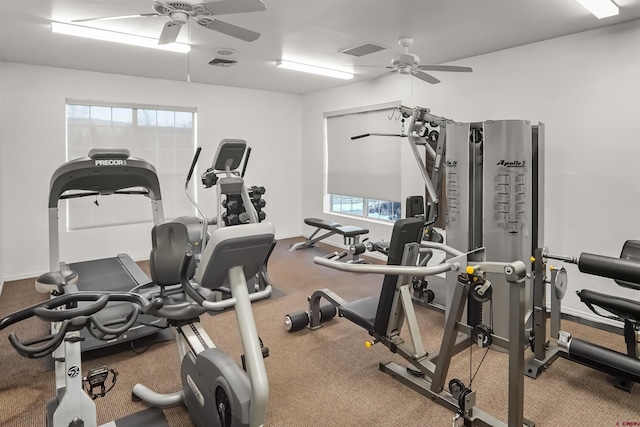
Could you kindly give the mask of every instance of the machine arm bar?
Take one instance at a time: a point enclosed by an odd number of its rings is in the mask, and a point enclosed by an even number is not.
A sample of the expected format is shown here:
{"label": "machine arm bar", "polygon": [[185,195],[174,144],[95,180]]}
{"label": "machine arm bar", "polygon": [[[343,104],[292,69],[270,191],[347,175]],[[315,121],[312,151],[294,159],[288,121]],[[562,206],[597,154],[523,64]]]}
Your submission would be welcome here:
{"label": "machine arm bar", "polygon": [[543,253],[543,257],[550,259],[562,261],[571,263],[576,265],[578,261],[576,257],[569,256],[565,255],[559,255],[555,254]]}
{"label": "machine arm bar", "polygon": [[365,134],[358,135],[351,137],[351,140],[354,140],[366,137],[373,136],[394,137],[405,137],[409,136],[405,134],[401,134],[381,133],[369,133]]}
{"label": "machine arm bar", "polygon": [[419,267],[388,265],[356,264],[350,264],[331,260],[321,257],[314,257],[314,263],[319,265],[346,272],[361,273],[386,274],[395,275],[417,276],[421,277],[439,274],[452,270],[457,270],[460,265],[453,263],[445,263],[431,267]]}

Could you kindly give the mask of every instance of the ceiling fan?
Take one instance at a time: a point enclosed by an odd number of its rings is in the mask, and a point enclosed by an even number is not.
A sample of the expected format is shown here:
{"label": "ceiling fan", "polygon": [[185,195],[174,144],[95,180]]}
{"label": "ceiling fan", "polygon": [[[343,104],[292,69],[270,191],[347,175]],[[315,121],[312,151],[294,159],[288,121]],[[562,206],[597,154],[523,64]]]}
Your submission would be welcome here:
{"label": "ceiling fan", "polygon": [[134,15],[113,16],[75,20],[71,22],[83,22],[143,17],[156,17],[160,16],[170,18],[165,24],[157,44],[166,44],[175,42],[183,25],[191,19],[206,28],[249,42],[256,41],[261,34],[214,18],[217,15],[265,11],[267,6],[260,0],[225,0],[196,4],[190,3],[189,0],[164,2],[152,0],[154,12]]}
{"label": "ceiling fan", "polygon": [[374,77],[376,78],[391,74],[410,74],[421,80],[431,84],[438,84],[440,80],[424,71],[470,72],[473,72],[472,68],[460,66],[438,65],[420,65],[420,60],[417,55],[409,52],[409,47],[413,45],[413,38],[401,38],[398,43],[404,48],[404,53],[397,54],[392,60],[390,66],[364,65],[354,65],[357,67],[374,67],[391,69],[390,71],[381,75]]}

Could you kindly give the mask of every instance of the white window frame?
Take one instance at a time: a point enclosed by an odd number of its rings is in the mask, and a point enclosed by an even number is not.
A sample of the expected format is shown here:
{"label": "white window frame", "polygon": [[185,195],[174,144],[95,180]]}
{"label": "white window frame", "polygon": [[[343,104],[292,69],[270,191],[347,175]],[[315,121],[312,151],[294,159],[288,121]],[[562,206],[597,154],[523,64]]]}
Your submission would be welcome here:
{"label": "white window frame", "polygon": [[[195,215],[195,209],[184,196],[184,181],[189,168],[187,154],[192,158],[197,146],[197,109],[190,107],[126,103],[117,103],[71,99],[67,99],[65,109],[65,124],[66,128],[65,149],[66,161],[83,156],[87,156],[91,148],[128,148],[132,157],[140,157],[154,166],[161,182],[163,209],[168,218],[183,215]],[[155,151],[155,157],[139,154],[143,146],[142,142],[136,148],[125,144],[116,146],[111,143],[111,147],[105,147],[100,142],[88,141],[82,149],[87,151],[81,154],[79,147],[73,147],[70,132],[70,119],[69,106],[74,106],[93,107],[111,108],[110,128],[124,128],[130,126],[134,135],[139,131],[135,141],[142,135],[143,129],[154,130],[174,129],[174,145],[179,138],[176,133],[186,127],[176,126],[174,113],[191,113],[191,140],[185,150],[172,151],[175,158],[180,157],[180,165],[176,164],[174,168],[162,168],[159,161],[161,152],[166,154],[171,148],[162,150],[158,147],[160,137],[165,135],[156,136],[153,147],[147,147],[146,152]],[[87,212],[87,204],[93,203],[94,199],[90,197],[79,199],[67,199],[65,205],[65,221],[67,231],[79,230],[147,223],[154,222],[149,200],[141,196],[129,195],[100,197],[96,200],[104,207],[104,211],[110,210],[119,213],[112,215],[114,219],[96,218],[84,218],[84,212]],[[131,121],[123,125],[114,125],[113,115],[114,109],[131,109]],[[138,123],[140,110],[155,110],[156,123],[150,126]],[[157,111],[173,113],[173,124],[165,125],[157,123]],[[88,116],[86,125],[75,124],[79,127],[84,126],[88,129],[99,126],[91,122],[92,118]],[[197,201],[197,187],[192,179],[190,190]],[[74,219],[74,208],[76,218],[83,216],[82,220]],[[121,211],[130,212],[121,215],[117,218]]]}

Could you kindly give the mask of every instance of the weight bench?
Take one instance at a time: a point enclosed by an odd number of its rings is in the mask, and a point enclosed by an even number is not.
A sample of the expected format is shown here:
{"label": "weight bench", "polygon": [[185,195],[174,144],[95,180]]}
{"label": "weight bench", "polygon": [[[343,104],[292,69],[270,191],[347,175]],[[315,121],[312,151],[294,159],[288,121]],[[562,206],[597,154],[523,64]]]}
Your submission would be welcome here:
{"label": "weight bench", "polygon": [[[368,234],[369,230],[365,228],[356,226],[344,225],[330,220],[325,220],[317,218],[305,218],[304,223],[317,229],[303,242],[296,243],[290,246],[289,251],[314,247],[316,243],[329,237],[336,234],[341,234],[345,245],[349,246],[360,243],[360,236],[364,234]],[[360,258],[358,254],[354,254],[351,260],[346,261],[350,263],[366,263],[366,261]],[[325,229],[327,232],[319,236],[316,235]]]}

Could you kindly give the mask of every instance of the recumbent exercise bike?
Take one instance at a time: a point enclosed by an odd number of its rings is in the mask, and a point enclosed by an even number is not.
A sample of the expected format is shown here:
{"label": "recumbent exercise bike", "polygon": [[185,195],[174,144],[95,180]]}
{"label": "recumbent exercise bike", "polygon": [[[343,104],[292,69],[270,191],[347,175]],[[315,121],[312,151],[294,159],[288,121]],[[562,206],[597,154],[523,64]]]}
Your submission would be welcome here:
{"label": "recumbent exercise bike", "polygon": [[[194,271],[193,254],[189,250],[187,229],[182,223],[166,223],[154,228],[154,241],[157,245],[152,252],[152,274],[161,288],[158,294],[145,296],[135,293],[81,292],[65,294],[11,314],[0,320],[0,330],[34,316],[49,322],[58,322],[57,332],[44,338],[22,342],[14,333],[9,335],[10,344],[22,355],[31,358],[45,357],[63,345],[63,352],[55,361],[56,377],[56,395],[47,405],[47,427],[75,426],[92,427],[97,425],[95,404],[83,388],[84,380],[81,373],[80,329],[86,328],[98,339],[108,340],[126,332],[136,321],[139,314],[149,314],[167,319],[176,329],[181,363],[182,391],[168,395],[158,394],[141,385],[135,385],[132,395],[159,407],[184,403],[196,426],[262,426],[266,415],[268,396],[268,382],[263,359],[264,355],[251,309],[251,301],[261,296],[257,293],[248,294],[246,277],[253,277],[264,263],[274,241],[274,229],[271,223],[259,223],[218,229],[213,233],[197,271]],[[245,372],[227,355],[216,347],[198,322],[198,316],[210,311],[218,311],[228,307],[235,307],[244,352]],[[167,425],[162,412],[153,408],[115,422],[116,426]],[[130,302],[132,308],[127,317],[103,324],[94,316],[110,302]],[[94,387],[102,388],[98,395],[107,393],[104,385],[109,369],[102,368],[86,378],[92,395]],[[232,297],[223,301],[211,302],[213,290],[224,285],[230,286]],[[65,286],[64,276],[54,271],[49,279],[61,287]],[[195,272],[196,285],[188,279]]]}

